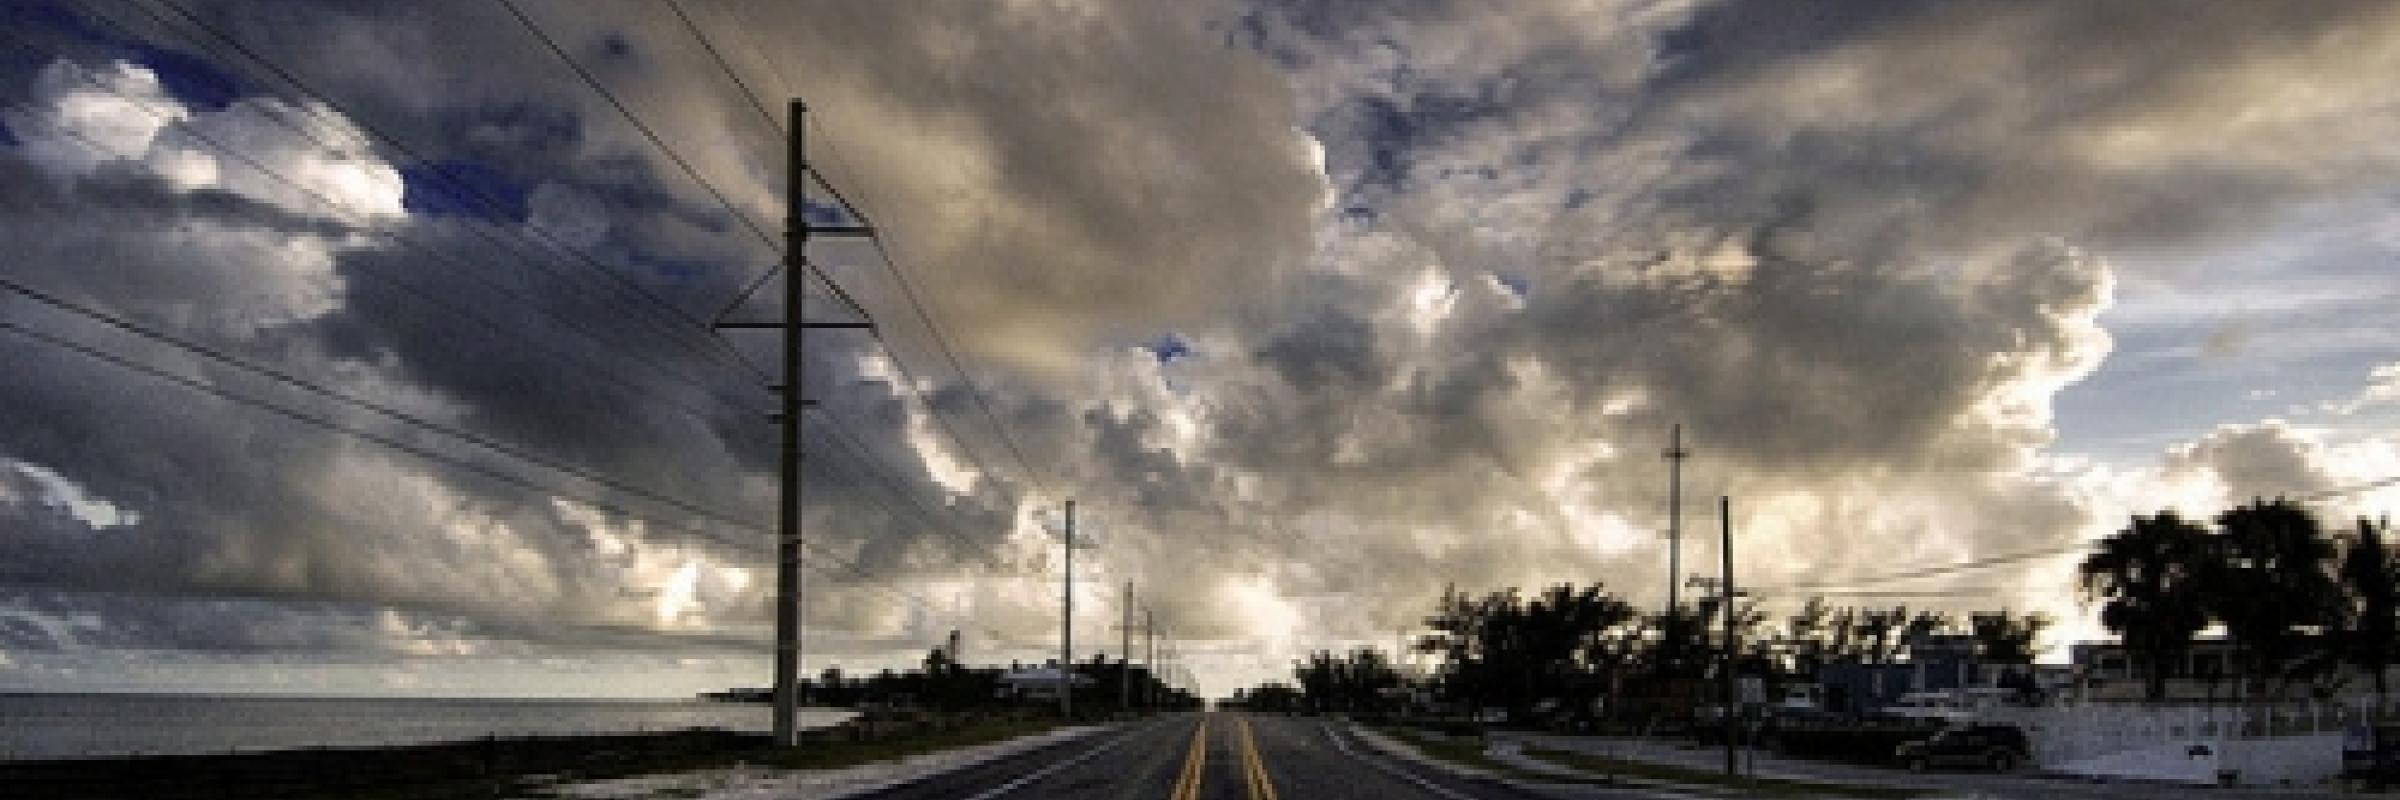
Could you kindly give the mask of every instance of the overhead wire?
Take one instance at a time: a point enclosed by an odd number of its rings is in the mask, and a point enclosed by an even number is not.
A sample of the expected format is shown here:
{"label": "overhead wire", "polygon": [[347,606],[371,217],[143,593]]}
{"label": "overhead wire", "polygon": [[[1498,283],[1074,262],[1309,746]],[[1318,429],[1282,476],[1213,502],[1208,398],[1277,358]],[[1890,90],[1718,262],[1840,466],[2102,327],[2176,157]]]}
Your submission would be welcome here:
{"label": "overhead wire", "polygon": [[[867,503],[883,513],[886,518],[897,524],[906,524],[908,515],[904,514],[896,507],[874,494],[863,491],[863,486],[867,481],[849,467],[831,460],[820,458],[812,458],[804,461],[804,468],[812,468],[829,472],[823,476],[835,479],[846,485],[862,487],[862,491],[852,497]],[[995,559],[992,563],[996,569],[1004,566]]]}
{"label": "overhead wire", "polygon": [[[529,490],[573,499],[604,511],[632,518],[647,518],[606,500],[575,496],[516,475],[382,435],[355,429],[278,405],[227,392],[212,385],[158,369],[16,323],[0,320],[1,329],[231,401],[383,446]],[[83,315],[160,343],[174,345],[246,372],[375,411],[380,415],[453,436],[498,453],[545,466],[602,486],[764,533],[765,527],[705,509],[561,462],[545,459],[485,437],[433,424],[403,412],[309,384],[280,371],[236,359],[212,348],[135,326],[121,318],[87,313]],[[212,137],[191,130],[193,137],[287,186],[311,196],[330,207],[356,212]],[[77,77],[97,88],[117,94],[147,114],[165,116],[144,102],[92,78],[77,65],[70,64]],[[812,545],[806,548],[818,556],[842,565],[871,582],[879,578],[856,562]],[[875,585],[879,589],[896,592],[921,606],[939,612],[938,605],[894,587]],[[444,305],[405,282],[383,278],[395,286],[430,303]],[[370,233],[398,244],[425,249],[406,238],[370,229]],[[99,152],[109,152],[72,129],[61,131]],[[0,31],[25,47],[57,55],[19,36]],[[48,303],[54,307],[76,313],[93,311],[70,303]],[[469,316],[506,333],[491,319],[469,312]],[[30,287],[13,283],[12,290],[31,297]],[[685,407],[686,412],[705,420],[705,413]],[[43,295],[36,299],[60,300],[54,296]],[[737,543],[708,536],[722,544]],[[426,249],[426,254],[441,258],[440,254]],[[327,142],[308,136],[322,146]]]}
{"label": "overhead wire", "polygon": [[[309,113],[338,112],[345,127],[354,127],[439,176],[456,196],[471,200],[489,214],[503,213],[504,203],[459,175],[451,166],[425,156],[403,140],[363,116],[348,111],[347,107],[279,62],[173,0],[125,0],[165,29],[174,30],[168,19],[148,6],[148,2],[159,3],[214,41],[270,73],[322,106]],[[588,251],[563,240],[531,219],[514,229],[517,239],[547,245],[550,254],[565,254],[628,291],[669,318],[651,322],[662,323],[659,330],[696,336],[684,342],[706,342],[698,350],[725,359],[763,378],[758,370],[722,340],[709,334],[708,325],[660,295],[605,264]],[[292,125],[275,115],[268,115],[280,124],[335,150],[313,132]],[[491,232],[502,228],[487,219],[474,230],[491,242]],[[96,15],[100,21],[132,37],[133,33],[106,15]],[[191,39],[212,52],[222,52],[207,42]],[[528,261],[556,277],[545,262]]]}
{"label": "overhead wire", "polygon": [[142,325],[127,318],[87,306],[0,276],[0,288],[147,340],[198,355],[213,362],[314,395],[358,408],[383,418],[464,441],[491,452],[551,469],[602,487],[724,523],[763,529],[761,524],[647,489],[591,470],[546,457],[496,439],[303,379],[285,371],[235,356],[223,350]]}
{"label": "overhead wire", "polygon": [[712,182],[706,179],[688,159],[667,143],[659,133],[637,115],[614,93],[514,0],[495,0],[526,30],[562,61],[586,84],[631,124],[658,150],[672,161],[690,178],[705,190],[772,253],[779,253],[784,249],[781,243],[734,203]]}
{"label": "overhead wire", "polygon": [[[1046,496],[1056,496],[1039,470],[1035,468],[1015,438],[993,409],[985,392],[967,370],[951,345],[948,335],[928,310],[901,262],[892,252],[881,229],[876,227],[869,216],[867,226],[876,230],[867,240],[886,268],[894,277],[916,318],[932,335],[939,352],[958,376],[961,383],[1026,476]],[[827,147],[837,164],[842,162],[838,146],[827,136]],[[869,332],[889,350],[893,349],[879,327]],[[862,189],[862,200],[867,197]]]}
{"label": "overhead wire", "polygon": [[2016,564],[2037,559],[2066,555],[2090,549],[2096,544],[2092,542],[2081,542],[2069,545],[2048,547],[1928,567],[1834,580],[1797,582],[1755,587],[1762,591],[1788,591],[1820,589],[1854,589],[1891,583],[1946,576]]}
{"label": "overhead wire", "polygon": [[[124,369],[178,385],[183,388],[369,443],[540,494],[563,498],[624,518],[646,521],[677,530],[684,528],[605,499],[575,494],[496,468],[446,454],[416,444],[347,425],[278,404],[242,395],[200,380],[141,363],[132,359],[6,319],[0,319],[0,329]],[[836,563],[868,581],[886,581],[856,561],[804,541],[803,547],[819,558]],[[767,551],[756,543],[709,535],[695,537],[762,555]],[[932,610],[939,605],[894,586],[877,585],[879,589],[908,598]],[[760,534],[772,534],[772,528],[733,519],[716,520]],[[712,516],[714,512],[700,512],[695,516]]]}
{"label": "overhead wire", "polygon": [[[809,171],[847,213],[869,230],[866,239],[900,288],[916,319],[933,336],[938,350],[1017,463],[1027,481],[1047,497],[1056,495],[994,410],[991,403],[957,355],[945,330],[935,320],[888,244],[868,208],[847,198],[829,177],[812,167]],[[720,69],[742,90],[751,106],[770,127],[788,133],[751,86],[741,78],[697,24],[674,2],[669,3],[690,34],[705,48]],[[870,335],[881,344],[896,365],[903,360],[880,326],[870,329]],[[854,176],[833,137],[825,136],[826,147],[835,162],[843,166],[843,172]],[[789,91],[792,83],[771,56],[763,58]],[[850,300],[853,307],[859,307],[854,299]]]}
{"label": "overhead wire", "polygon": [[[515,474],[486,465],[448,455],[392,437],[360,429],[284,406],[235,393],[213,384],[144,364],[129,358],[6,319],[0,319],[0,330],[4,330],[128,370],[169,382],[190,390],[265,411],[281,417],[472,473],[519,488],[555,496],[564,496],[597,509],[629,518],[665,523],[604,499],[574,496]],[[711,536],[703,538],[728,546],[743,547],[750,543]],[[763,552],[763,548],[754,548],[751,552]]]}
{"label": "overhead wire", "polygon": [[[682,7],[680,0],[670,0],[667,4],[693,39],[702,47],[725,77],[732,82],[762,122],[777,133],[789,135],[789,128],[778,120],[757,91],[743,78],[700,26]],[[895,370],[901,373],[904,389],[918,396],[920,406],[943,428],[945,436],[983,473],[997,475],[951,426],[946,417],[921,394],[920,381],[891,344],[882,337],[878,329],[870,328],[870,335],[886,353]],[[802,257],[805,268],[839,301],[863,317],[874,317],[863,304],[812,260]],[[854,220],[871,225],[867,217],[834,186],[812,167],[806,173],[830,194]],[[735,300],[736,306],[756,291],[770,275],[762,275]]]}
{"label": "overhead wire", "polygon": [[[527,303],[539,314],[554,319],[588,339],[600,341],[597,336],[522,295],[479,278],[471,266],[415,240],[364,221],[357,210],[297,181],[279,170],[205,132],[186,128],[179,131],[238,161],[274,181],[306,195],[358,226],[357,231],[457,267],[476,283]],[[384,274],[380,268],[368,268],[352,273],[392,287],[428,305],[461,314],[502,335],[515,336],[509,327],[470,307],[448,304],[416,285]],[[172,118],[146,101],[96,78],[79,65],[68,63],[70,73],[87,85],[115,95],[144,113],[163,120]],[[639,393],[652,393],[650,389],[599,363],[554,346],[547,347],[556,354],[584,362],[594,375],[604,375],[612,382]],[[674,398],[667,402],[694,419],[708,424],[711,413]],[[111,152],[69,126],[60,132],[101,153]],[[0,36],[40,52],[58,55],[1,27]],[[715,389],[686,376],[685,381],[713,396]],[[681,375],[674,371],[661,371],[667,376]]]}
{"label": "overhead wire", "polygon": [[894,496],[907,503],[919,513],[921,521],[971,548],[996,569],[1006,570],[1006,564],[983,543],[965,535],[954,526],[938,524],[942,516],[926,508],[916,494],[906,490],[894,471],[881,459],[874,457],[865,446],[842,429],[837,418],[819,408],[819,418],[823,423],[816,427],[831,436],[837,450],[860,464]]}

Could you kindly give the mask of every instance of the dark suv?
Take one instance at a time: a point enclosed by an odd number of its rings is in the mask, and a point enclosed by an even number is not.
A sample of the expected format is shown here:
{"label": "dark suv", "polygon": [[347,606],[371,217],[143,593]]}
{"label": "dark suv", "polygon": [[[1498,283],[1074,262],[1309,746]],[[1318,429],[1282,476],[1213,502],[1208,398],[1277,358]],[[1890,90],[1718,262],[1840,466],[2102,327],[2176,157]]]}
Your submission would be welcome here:
{"label": "dark suv", "polygon": [[2006,725],[1970,725],[1942,730],[1928,738],[1899,745],[1895,753],[1896,760],[1912,770],[1921,771],[1935,767],[1985,767],[1997,771],[2011,771],[2030,758],[2030,745],[2022,729]]}

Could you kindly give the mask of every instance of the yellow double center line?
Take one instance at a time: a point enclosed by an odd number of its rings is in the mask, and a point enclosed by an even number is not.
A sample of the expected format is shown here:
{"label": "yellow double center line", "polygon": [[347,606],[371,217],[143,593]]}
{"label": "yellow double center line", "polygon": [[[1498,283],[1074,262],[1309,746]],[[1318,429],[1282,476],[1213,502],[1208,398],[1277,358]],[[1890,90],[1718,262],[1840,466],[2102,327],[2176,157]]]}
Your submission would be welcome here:
{"label": "yellow double center line", "polygon": [[1191,741],[1184,766],[1169,800],[1197,800],[1207,757],[1208,718],[1203,715]]}
{"label": "yellow double center line", "polygon": [[1278,800],[1272,780],[1265,767],[1256,745],[1250,724],[1246,718],[1237,718],[1242,759],[1248,787],[1248,797],[1252,800]]}
{"label": "yellow double center line", "polygon": [[[1249,800],[1279,800],[1273,782],[1258,751],[1250,723],[1245,718],[1236,717],[1238,752],[1241,758]],[[1206,767],[1208,748],[1208,716],[1203,716],[1193,735],[1183,767],[1169,800],[1198,800]]]}

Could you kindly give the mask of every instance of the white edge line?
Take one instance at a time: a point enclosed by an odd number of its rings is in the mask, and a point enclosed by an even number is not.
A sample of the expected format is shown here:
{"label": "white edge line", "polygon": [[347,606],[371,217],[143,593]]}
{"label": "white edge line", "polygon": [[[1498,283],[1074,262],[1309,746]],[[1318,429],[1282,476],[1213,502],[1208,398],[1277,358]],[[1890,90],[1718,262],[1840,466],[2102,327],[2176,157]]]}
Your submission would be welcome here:
{"label": "white edge line", "polygon": [[991,800],[1005,795],[1033,782],[1047,777],[1065,769],[1090,760],[1121,745],[1132,738],[1139,730],[1127,732],[1076,757],[1056,763],[1018,778],[1000,786],[972,796],[966,800]]}
{"label": "white edge line", "polygon": [[1378,760],[1363,757],[1349,748],[1332,728],[1329,723],[1320,723],[1320,727],[1327,736],[1344,755],[1373,767],[1387,774],[1406,780],[1420,788],[1451,800],[1476,800],[1471,797],[1433,783],[1413,774]]}

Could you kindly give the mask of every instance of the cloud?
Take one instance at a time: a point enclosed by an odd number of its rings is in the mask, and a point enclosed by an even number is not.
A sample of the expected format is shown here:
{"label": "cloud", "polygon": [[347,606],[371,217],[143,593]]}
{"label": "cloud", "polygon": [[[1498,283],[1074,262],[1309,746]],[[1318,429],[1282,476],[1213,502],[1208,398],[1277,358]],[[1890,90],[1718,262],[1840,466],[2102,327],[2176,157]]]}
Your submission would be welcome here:
{"label": "cloud", "polygon": [[[137,525],[141,520],[140,513],[92,495],[81,486],[54,471],[36,464],[16,461],[0,461],[0,466],[4,466],[14,473],[8,481],[0,482],[0,500],[13,505],[36,503],[64,512],[76,522],[97,530]],[[11,485],[30,482],[30,487]]]}
{"label": "cloud", "polygon": [[[1599,579],[1648,603],[1664,592],[1665,432],[1689,433],[1685,564],[1712,559],[1710,497],[1732,495],[1743,579],[1764,588],[1853,576],[1856,564],[1942,564],[2091,539],[2142,506],[2335,487],[2382,464],[2383,446],[2268,422],[2204,432],[2152,464],[2095,463],[2059,439],[2056,402],[2120,346],[2106,316],[2126,287],[2174,286],[2194,253],[2271,234],[2276,218],[2388,184],[2395,150],[2373,69],[2400,27],[2380,3],[2291,9],[2048,2],[1926,7],[1617,0],[1509,5],[999,3],[931,15],[901,3],[843,10],[694,6],[735,66],[770,95],[806,93],[815,166],[873,212],[976,384],[970,391],[871,250],[829,242],[812,254],[868,304],[910,375],[864,337],[813,334],[802,377],[818,402],[808,434],[812,657],[895,660],[962,625],[976,653],[1038,655],[1056,634],[1061,498],[1080,500],[1081,630],[1114,624],[1123,580],[1230,680],[1265,676],[1312,643],[1387,641],[1449,584],[1471,589]],[[202,103],[120,46],[87,41],[31,72],[10,125],[0,223],[23,256],[13,278],[711,512],[705,515],[404,425],[8,299],[8,319],[102,344],[243,396],[269,398],[583,499],[559,497],[169,387],[38,344],[12,340],[0,455],[72,482],[77,502],[22,469],[9,484],[11,606],[48,621],[98,615],[74,640],[177,648],[499,659],[578,648],[754,647],[767,619],[764,531],[774,500],[774,454],[758,381],[680,317],[712,315],[773,257],[735,213],[771,229],[780,215],[781,140],[661,9],[642,3],[527,4],[560,43],[688,157],[710,186],[694,183],[503,13],[346,3],[271,13],[240,3],[199,9],[337,100],[331,108],[228,63],[230,96]],[[2061,560],[2004,574],[2005,595],[1959,601],[2071,612]],[[207,146],[226,141],[354,211],[340,214]],[[474,175],[503,209],[462,200],[443,172]],[[177,626],[238,605],[256,625]],[[2223,361],[2257,357],[2228,334]],[[781,314],[769,291],[742,314]],[[731,348],[771,364],[767,340]]]}
{"label": "cloud", "polygon": [[2379,365],[2371,371],[2367,385],[2352,398],[2344,402],[2328,404],[2325,409],[2345,416],[2357,414],[2368,410],[2400,403],[2400,362]]}

